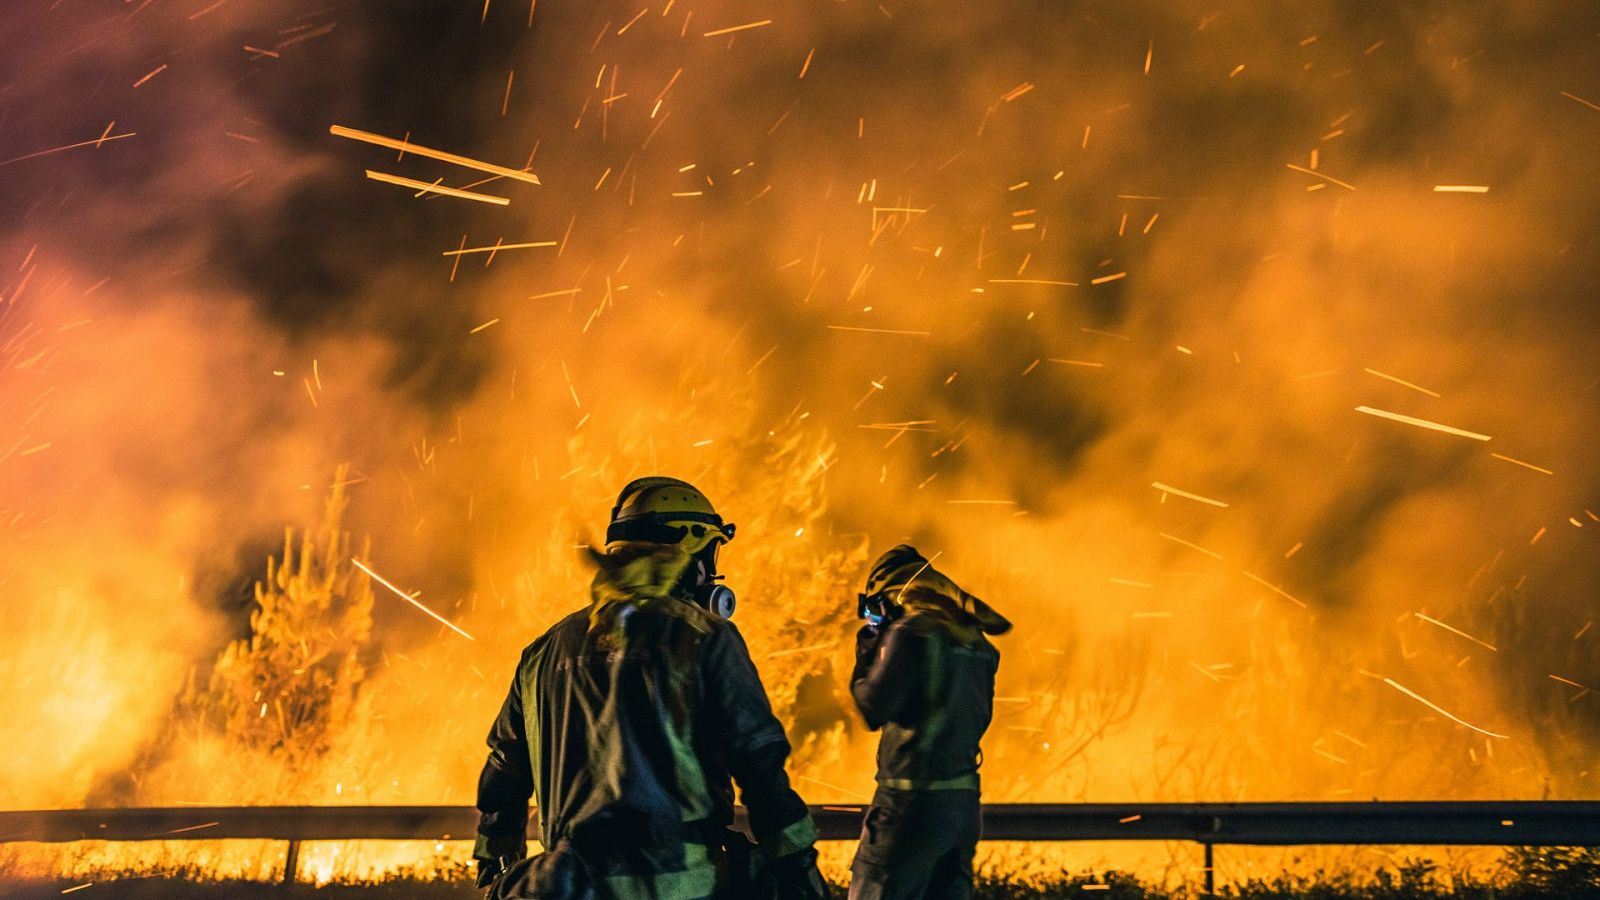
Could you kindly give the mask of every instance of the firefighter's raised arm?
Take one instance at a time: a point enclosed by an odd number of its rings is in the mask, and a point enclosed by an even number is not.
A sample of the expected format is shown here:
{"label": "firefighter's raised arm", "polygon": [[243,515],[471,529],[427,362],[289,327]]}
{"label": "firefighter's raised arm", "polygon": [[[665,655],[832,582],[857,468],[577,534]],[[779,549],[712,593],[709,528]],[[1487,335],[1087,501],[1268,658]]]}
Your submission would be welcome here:
{"label": "firefighter's raised arm", "polygon": [[869,729],[876,730],[903,715],[921,688],[925,687],[923,676],[926,639],[901,618],[880,627],[864,626],[858,634],[857,660],[851,679],[852,696]]}

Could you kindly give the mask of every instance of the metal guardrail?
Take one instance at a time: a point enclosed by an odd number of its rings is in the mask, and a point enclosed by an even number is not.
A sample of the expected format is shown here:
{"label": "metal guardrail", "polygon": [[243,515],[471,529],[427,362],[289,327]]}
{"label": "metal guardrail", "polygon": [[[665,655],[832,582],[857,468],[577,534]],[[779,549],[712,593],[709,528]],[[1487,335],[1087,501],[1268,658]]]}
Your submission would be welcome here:
{"label": "metal guardrail", "polygon": [[[984,806],[984,840],[1051,841],[1191,840],[1205,846],[1207,892],[1212,891],[1212,854],[1214,845],[1346,845],[1379,844],[1525,846],[1600,846],[1600,801],[1461,801],[1375,802],[1333,803],[1196,803],[992,804]],[[472,808],[449,806],[343,806],[335,807],[207,807],[0,811],[0,842],[41,842],[251,839],[283,840],[290,843],[284,882],[294,881],[302,841],[349,840],[465,840],[474,837],[477,813]],[[822,838],[828,840],[852,840],[858,837],[864,806],[824,805],[810,808]]]}

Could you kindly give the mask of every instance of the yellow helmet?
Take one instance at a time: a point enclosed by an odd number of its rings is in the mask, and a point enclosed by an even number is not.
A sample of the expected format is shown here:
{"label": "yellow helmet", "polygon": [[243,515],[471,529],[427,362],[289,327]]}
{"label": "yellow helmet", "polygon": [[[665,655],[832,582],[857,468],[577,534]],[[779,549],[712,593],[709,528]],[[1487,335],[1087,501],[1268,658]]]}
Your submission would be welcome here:
{"label": "yellow helmet", "polygon": [[713,543],[731,541],[736,529],[732,523],[725,523],[707,497],[692,485],[679,479],[661,476],[652,476],[634,480],[622,489],[612,510],[606,536],[607,542],[634,541],[679,545],[693,556]]}
{"label": "yellow helmet", "polygon": [[689,483],[671,477],[653,476],[635,480],[622,489],[612,510],[606,536],[607,542],[636,541],[678,546],[690,557],[690,563],[676,589],[682,596],[719,617],[730,618],[737,604],[734,592],[722,582],[716,571],[719,546],[733,538],[736,526],[724,522],[705,495]]}

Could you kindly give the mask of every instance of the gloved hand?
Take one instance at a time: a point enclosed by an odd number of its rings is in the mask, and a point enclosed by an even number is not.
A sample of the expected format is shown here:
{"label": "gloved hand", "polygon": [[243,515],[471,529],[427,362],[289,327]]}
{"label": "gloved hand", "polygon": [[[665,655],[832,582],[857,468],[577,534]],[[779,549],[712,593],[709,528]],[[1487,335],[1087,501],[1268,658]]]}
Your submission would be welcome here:
{"label": "gloved hand", "polygon": [[504,864],[500,858],[489,860],[479,859],[476,886],[480,892],[484,892],[491,887],[494,881],[504,870]]}
{"label": "gloved hand", "polygon": [[881,626],[870,624],[864,624],[856,633],[856,654],[858,662],[870,656],[876,652],[878,645],[882,638],[883,630]]}
{"label": "gloved hand", "polygon": [[505,872],[509,868],[522,858],[518,853],[503,854],[495,859],[479,859],[476,886],[486,897],[492,896],[495,883]]}
{"label": "gloved hand", "polygon": [[799,851],[773,860],[770,865],[770,872],[776,887],[775,900],[827,900],[831,895],[827,884],[821,875],[817,865],[817,852],[813,847]]}

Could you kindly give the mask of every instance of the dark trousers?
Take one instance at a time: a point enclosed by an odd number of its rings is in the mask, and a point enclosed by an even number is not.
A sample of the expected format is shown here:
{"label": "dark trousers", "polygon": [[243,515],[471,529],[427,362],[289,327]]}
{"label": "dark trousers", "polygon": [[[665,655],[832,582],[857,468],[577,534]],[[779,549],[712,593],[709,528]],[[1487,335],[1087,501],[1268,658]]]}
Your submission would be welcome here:
{"label": "dark trousers", "polygon": [[973,859],[981,830],[981,808],[978,790],[903,791],[879,788],[864,820],[859,846],[852,867],[849,900],[966,900],[972,896]]}
{"label": "dark trousers", "polygon": [[706,900],[723,894],[715,890],[717,882],[726,880],[718,870],[720,866],[704,845],[687,844],[665,855],[678,857],[673,870],[662,871],[660,854],[651,860],[650,848],[634,853],[632,869],[620,860],[596,873],[563,841],[553,850],[512,864],[494,883],[485,900]]}

